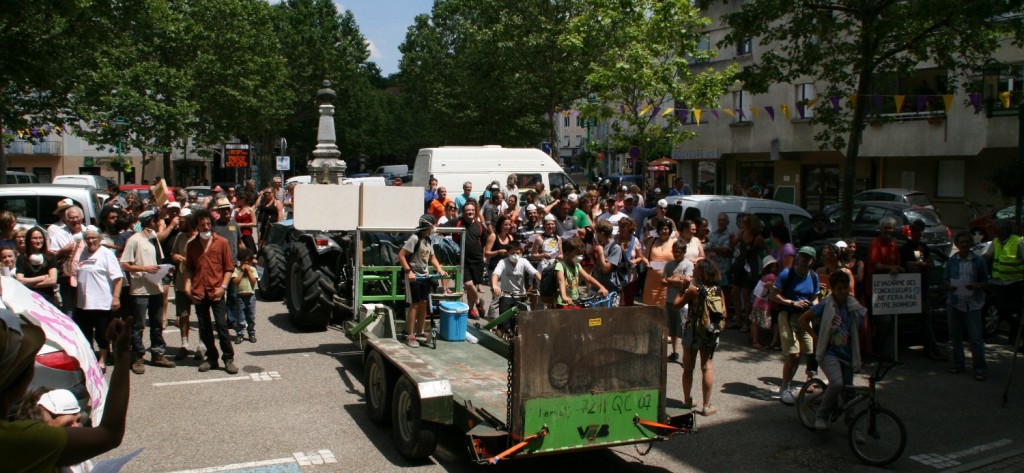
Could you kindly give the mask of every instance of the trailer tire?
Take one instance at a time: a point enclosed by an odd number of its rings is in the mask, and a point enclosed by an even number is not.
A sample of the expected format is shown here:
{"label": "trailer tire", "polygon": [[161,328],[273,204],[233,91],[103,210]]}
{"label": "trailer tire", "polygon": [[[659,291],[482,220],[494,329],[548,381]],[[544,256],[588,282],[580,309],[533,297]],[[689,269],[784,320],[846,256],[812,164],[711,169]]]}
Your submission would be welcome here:
{"label": "trailer tire", "polygon": [[287,272],[288,268],[286,255],[280,246],[272,244],[267,244],[261,251],[259,259],[259,263],[264,269],[263,277],[258,282],[258,287],[262,298],[269,301],[277,301],[282,299],[285,293],[287,278]]}
{"label": "trailer tire", "polygon": [[301,242],[292,243],[289,251],[288,264],[289,282],[286,300],[289,312],[289,319],[295,328],[306,331],[324,331],[331,320],[334,295],[334,283],[318,270],[307,245]]}
{"label": "trailer tire", "polygon": [[373,422],[380,424],[387,422],[391,414],[393,386],[394,382],[391,370],[381,354],[377,350],[372,350],[367,358],[365,365],[365,396],[368,409],[368,415]]}
{"label": "trailer tire", "polygon": [[402,376],[396,384],[393,397],[392,420],[393,437],[400,454],[408,460],[421,460],[430,456],[434,451],[437,444],[437,425],[422,421],[421,414],[420,399],[416,385],[407,376]]}

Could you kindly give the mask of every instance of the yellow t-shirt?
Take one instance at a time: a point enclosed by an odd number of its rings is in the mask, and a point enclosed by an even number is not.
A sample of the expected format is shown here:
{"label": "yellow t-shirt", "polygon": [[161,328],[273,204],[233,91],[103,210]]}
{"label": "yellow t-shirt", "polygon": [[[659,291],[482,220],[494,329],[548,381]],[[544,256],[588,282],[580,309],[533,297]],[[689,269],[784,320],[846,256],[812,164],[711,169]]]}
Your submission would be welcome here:
{"label": "yellow t-shirt", "polygon": [[[242,295],[252,295],[254,292],[254,288],[249,279],[248,275],[243,275],[243,276],[237,285],[237,294]],[[259,277],[256,270],[253,266],[249,266],[249,274],[253,277]],[[236,267],[231,278],[237,277],[243,273],[240,267]]]}
{"label": "yellow t-shirt", "polygon": [[55,472],[57,462],[67,443],[67,432],[65,428],[49,426],[41,422],[32,420],[20,420],[11,422],[0,421],[0,458],[3,464],[2,469],[6,471],[17,472]]}

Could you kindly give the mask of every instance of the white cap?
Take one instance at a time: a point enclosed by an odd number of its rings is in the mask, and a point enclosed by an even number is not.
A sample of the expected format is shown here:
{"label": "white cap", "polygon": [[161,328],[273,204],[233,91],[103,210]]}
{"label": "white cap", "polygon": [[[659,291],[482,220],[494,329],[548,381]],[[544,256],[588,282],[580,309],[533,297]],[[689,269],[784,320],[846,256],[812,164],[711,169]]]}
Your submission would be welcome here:
{"label": "white cap", "polygon": [[554,215],[549,213],[548,215],[547,213],[543,219],[545,221],[557,221],[557,219]]}
{"label": "white cap", "polygon": [[659,199],[661,200],[658,200],[657,205],[660,208],[666,208],[668,207],[668,203],[667,200],[663,199]]}
{"label": "white cap", "polygon": [[526,208],[527,211],[535,211],[537,210],[537,206],[533,204],[529,204]]}
{"label": "white cap", "polygon": [[577,202],[579,198],[578,194],[572,193],[567,196],[567,200],[570,202]]}
{"label": "white cap", "polygon": [[182,217],[186,217],[192,214],[192,209],[187,207],[182,209],[179,215]]}
{"label": "white cap", "polygon": [[628,187],[624,185],[620,187],[620,191],[622,192],[626,192],[628,191]]}
{"label": "white cap", "polygon": [[76,414],[82,411],[73,393],[65,389],[56,389],[43,394],[37,403],[37,405],[41,406],[54,415],[61,415]]}
{"label": "white cap", "polygon": [[181,206],[180,203],[176,202],[167,202],[163,205],[167,208],[179,208],[180,210]]}
{"label": "white cap", "polygon": [[848,245],[845,241],[841,240],[839,240],[833,245],[840,249],[849,247],[848,246]]}
{"label": "white cap", "polygon": [[659,186],[659,188],[655,188],[654,191],[655,194],[660,194],[662,191]]}

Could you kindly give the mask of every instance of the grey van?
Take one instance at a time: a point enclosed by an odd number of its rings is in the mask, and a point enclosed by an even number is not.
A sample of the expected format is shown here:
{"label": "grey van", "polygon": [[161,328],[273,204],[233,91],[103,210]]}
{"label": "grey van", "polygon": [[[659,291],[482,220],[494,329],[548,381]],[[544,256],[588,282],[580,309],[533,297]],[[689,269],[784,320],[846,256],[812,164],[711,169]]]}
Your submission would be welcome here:
{"label": "grey van", "polygon": [[92,187],[73,185],[43,184],[19,184],[0,187],[0,210],[5,210],[12,213],[22,222],[34,220],[36,224],[45,227],[58,221],[58,217],[53,214],[58,202],[68,197],[83,209],[83,221],[89,224],[97,225],[99,211],[108,195]]}
{"label": "grey van", "polygon": [[756,215],[760,218],[766,239],[769,229],[778,223],[784,223],[790,232],[794,245],[800,246],[800,236],[813,226],[810,213],[798,206],[774,200],[739,196],[699,195],[666,197],[669,204],[667,216],[675,220],[705,218],[709,220],[712,230],[716,229],[715,219],[719,213],[725,212],[730,218],[729,232],[737,232],[736,217],[739,213],[747,213]]}
{"label": "grey van", "polygon": [[16,171],[6,171],[6,184],[27,184],[38,183],[38,177],[34,174],[24,172]]}

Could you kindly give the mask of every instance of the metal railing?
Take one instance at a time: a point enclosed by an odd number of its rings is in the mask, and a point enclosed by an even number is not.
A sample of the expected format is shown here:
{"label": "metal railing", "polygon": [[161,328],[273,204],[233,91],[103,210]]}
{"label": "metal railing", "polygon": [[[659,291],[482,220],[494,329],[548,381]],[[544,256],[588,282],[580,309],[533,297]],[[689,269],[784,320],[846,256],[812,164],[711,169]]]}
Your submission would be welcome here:
{"label": "metal railing", "polygon": [[16,140],[7,146],[7,155],[53,155],[58,156],[62,154],[62,142],[58,141],[47,141],[36,143],[20,140]]}

